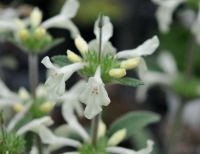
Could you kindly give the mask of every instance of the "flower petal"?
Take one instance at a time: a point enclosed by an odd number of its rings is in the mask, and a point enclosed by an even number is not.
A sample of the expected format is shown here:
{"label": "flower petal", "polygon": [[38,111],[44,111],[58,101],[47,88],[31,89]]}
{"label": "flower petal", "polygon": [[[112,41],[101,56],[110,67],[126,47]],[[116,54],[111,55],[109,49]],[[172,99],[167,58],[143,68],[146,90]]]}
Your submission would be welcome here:
{"label": "flower petal", "polygon": [[4,21],[0,21],[0,25],[1,29],[0,28],[0,33],[11,32],[16,32],[20,29],[19,28],[14,22]]}
{"label": "flower petal", "polygon": [[46,68],[50,68],[55,70],[59,69],[53,65],[48,56],[47,56],[45,57],[44,57],[42,61],[40,62],[44,64]]}
{"label": "flower petal", "polygon": [[32,131],[38,133],[39,129],[40,126],[43,125],[49,126],[53,124],[53,121],[51,117],[49,116],[44,116],[44,117],[32,120],[32,121],[22,127],[17,131],[17,135],[21,135],[26,132],[28,131]]}
{"label": "flower petal", "polygon": [[127,50],[121,51],[118,53],[117,52],[117,57],[120,58],[125,58],[129,59],[130,58],[134,58],[139,57],[145,55],[150,55],[156,50],[159,45],[159,41],[157,36],[152,37],[151,39],[149,39],[146,41],[141,45],[136,48],[131,50]]}
{"label": "flower petal", "polygon": [[61,15],[65,16],[66,19],[69,19],[74,17],[75,16],[80,5],[78,0],[67,0],[63,6],[60,13]]}
{"label": "flower petal", "polygon": [[74,110],[71,104],[70,103],[66,103],[66,102],[62,104],[62,114],[65,120],[68,122],[69,126],[73,128],[84,140],[88,140],[89,138],[89,137],[86,131],[85,130],[80,124],[74,113]]}
{"label": "flower petal", "polygon": [[[105,45],[112,36],[113,34],[113,27],[112,23],[111,23],[109,18],[108,16],[104,16],[103,19],[102,35],[102,44],[101,48],[103,52]],[[96,39],[98,43],[100,38],[99,29],[99,27],[98,26],[100,18],[99,17],[95,23],[94,28],[94,34],[96,35]]]}
{"label": "flower petal", "polygon": [[165,71],[169,74],[172,75],[176,75],[177,73],[177,67],[176,62],[174,58],[170,52],[166,51],[163,52],[159,55],[157,61],[158,59],[158,63],[163,69]]}
{"label": "flower petal", "polygon": [[147,72],[147,68],[145,60],[142,58],[140,58],[140,61],[137,68],[138,68],[138,75],[141,80],[144,80],[145,74]]}
{"label": "flower petal", "polygon": [[115,146],[117,147],[109,147],[105,150],[108,152],[114,153],[117,154],[150,154],[152,152],[153,148],[153,146],[154,142],[150,140],[148,140],[147,143],[147,148],[140,150],[136,152],[136,151],[120,147]]}

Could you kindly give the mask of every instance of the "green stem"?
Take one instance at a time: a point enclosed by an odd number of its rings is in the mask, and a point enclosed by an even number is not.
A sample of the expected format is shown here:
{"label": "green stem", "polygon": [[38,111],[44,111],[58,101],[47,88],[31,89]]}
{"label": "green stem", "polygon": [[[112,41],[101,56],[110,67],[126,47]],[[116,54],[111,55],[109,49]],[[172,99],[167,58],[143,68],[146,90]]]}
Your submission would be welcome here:
{"label": "green stem", "polygon": [[188,50],[187,57],[185,72],[185,79],[186,83],[189,81],[192,76],[194,68],[195,54],[196,48],[197,46],[193,36],[191,36],[190,43],[190,47],[189,47],[190,49]]}
{"label": "green stem", "polygon": [[182,115],[185,104],[186,103],[180,103],[180,105],[178,109],[177,113],[175,117],[175,120],[174,120],[171,133],[169,137],[169,144],[167,150],[167,152],[165,153],[169,154],[173,154],[174,150],[174,148],[179,137],[180,133],[180,129],[182,121]]}
{"label": "green stem", "polygon": [[38,84],[38,56],[35,54],[29,54],[29,79],[30,89],[31,93],[34,98],[36,97],[36,88]]}
{"label": "green stem", "polygon": [[[36,88],[38,84],[38,55],[36,54],[31,54],[30,52],[29,57],[29,78],[30,90],[34,100],[36,99]],[[42,143],[40,138],[36,133],[35,138],[36,144],[38,148],[39,154],[40,154],[44,153],[42,151]]]}
{"label": "green stem", "polygon": [[[180,105],[177,111],[177,113],[175,117],[175,120],[173,124],[172,129],[169,140],[168,148],[166,153],[168,154],[172,154],[174,151],[175,146],[180,134],[180,130],[181,126],[182,115],[185,105],[185,99]],[[193,73],[195,58],[196,44],[195,40],[193,36],[191,36],[187,57],[186,67],[185,72],[185,83],[187,84],[191,78]]]}
{"label": "green stem", "polygon": [[92,120],[91,135],[92,140],[92,144],[96,149],[97,145],[98,133],[98,127],[100,119],[100,115],[102,114],[99,114],[95,116]]}

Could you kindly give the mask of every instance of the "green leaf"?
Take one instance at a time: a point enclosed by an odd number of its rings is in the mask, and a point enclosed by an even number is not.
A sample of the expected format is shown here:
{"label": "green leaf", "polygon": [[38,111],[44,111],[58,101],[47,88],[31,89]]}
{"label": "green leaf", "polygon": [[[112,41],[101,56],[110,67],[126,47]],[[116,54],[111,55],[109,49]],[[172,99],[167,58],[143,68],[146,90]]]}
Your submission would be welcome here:
{"label": "green leaf", "polygon": [[113,123],[112,124],[108,130],[107,133],[108,138],[112,136],[114,133],[121,129],[125,128],[127,132],[126,135],[125,139],[127,138],[135,132],[143,128],[149,124],[159,121],[160,117],[158,114],[148,111],[135,111],[137,112],[133,112],[126,114],[118,119]]}
{"label": "green leaf", "polygon": [[133,78],[123,77],[125,78],[115,79],[115,80],[120,83],[127,86],[131,86],[136,87],[142,85],[143,85],[145,84],[141,81]]}
{"label": "green leaf", "polygon": [[59,55],[51,57],[51,59],[53,62],[54,63],[60,66],[61,67],[71,64],[71,63],[67,58],[67,56],[63,55]]}
{"label": "green leaf", "polygon": [[34,144],[34,133],[30,131],[28,131],[25,135],[26,144],[25,145],[25,151],[28,153],[31,151],[32,147]]}
{"label": "green leaf", "polygon": [[45,52],[54,47],[60,44],[66,40],[63,38],[57,38],[59,39],[54,39],[53,41],[49,43],[50,44],[46,46],[43,52]]}

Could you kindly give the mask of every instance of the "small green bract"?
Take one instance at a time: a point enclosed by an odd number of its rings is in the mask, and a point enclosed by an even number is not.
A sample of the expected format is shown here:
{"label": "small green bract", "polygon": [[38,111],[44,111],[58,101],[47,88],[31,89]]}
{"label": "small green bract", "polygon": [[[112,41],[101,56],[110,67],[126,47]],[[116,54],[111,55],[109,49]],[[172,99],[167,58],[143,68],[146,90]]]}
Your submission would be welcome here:
{"label": "small green bract", "polygon": [[98,140],[97,150],[95,150],[95,149],[91,143],[89,142],[87,142],[83,143],[83,144],[78,150],[79,153],[82,154],[95,154],[93,153],[98,154],[111,154],[106,151],[107,145],[107,139],[104,137],[100,137]]}
{"label": "small green bract", "polygon": [[4,137],[1,133],[0,138],[0,153],[2,154],[6,154],[6,151],[10,152],[8,153],[11,154],[19,154],[22,150],[25,144],[25,140],[24,140],[23,136],[15,136],[17,135],[13,132],[6,132],[5,130],[4,135]]}

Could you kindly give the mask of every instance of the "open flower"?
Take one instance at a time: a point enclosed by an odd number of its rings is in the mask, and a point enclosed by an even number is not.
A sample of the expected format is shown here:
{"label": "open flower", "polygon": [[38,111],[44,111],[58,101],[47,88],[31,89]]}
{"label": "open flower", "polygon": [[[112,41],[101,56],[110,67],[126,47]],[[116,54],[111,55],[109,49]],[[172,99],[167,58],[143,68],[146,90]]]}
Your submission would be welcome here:
{"label": "open flower", "polygon": [[50,68],[54,70],[55,72],[49,77],[45,83],[46,87],[47,87],[47,91],[49,99],[54,105],[55,103],[55,102],[59,96],[63,95],[65,91],[65,81],[76,71],[83,68],[84,66],[84,64],[82,63],[75,63],[70,65],[64,66],[66,67],[59,68],[53,65],[50,60],[49,57],[45,57],[44,59],[43,57],[42,63],[48,68]]}
{"label": "open flower", "polygon": [[[77,36],[79,33],[76,27],[72,22],[70,19],[74,17],[79,7],[79,2],[76,0],[66,0],[66,1],[61,10],[60,14],[45,21],[46,22],[41,23],[42,19],[42,13],[37,7],[33,9],[33,10],[30,15],[30,21],[31,27],[35,27],[35,28],[41,25],[44,29],[47,29],[52,27],[63,28],[69,29],[71,32],[73,37]],[[25,21],[18,19],[17,18],[17,22],[11,21],[0,21],[0,27],[6,31],[9,31],[16,32],[21,29],[24,28],[26,28],[27,24]]]}
{"label": "open flower", "polygon": [[159,29],[162,33],[166,33],[169,32],[171,23],[172,23],[172,17],[173,13],[178,6],[182,3],[186,1],[187,0],[152,0],[152,2],[156,4],[157,6],[158,4],[158,8],[156,12],[156,16],[158,23]]}
{"label": "open flower", "polygon": [[[103,54],[106,53],[115,54],[116,52],[116,48],[114,48],[109,40],[112,37],[113,33],[113,26],[108,16],[104,16],[103,19],[102,36],[102,44],[101,49]],[[94,33],[96,37],[96,39],[91,40],[87,45],[87,42],[79,35],[76,37],[75,42],[77,48],[81,53],[82,55],[89,50],[92,51],[98,52],[99,48],[99,40],[100,38],[99,33],[99,29],[98,24],[100,19],[99,17],[95,23],[94,28]]]}
{"label": "open flower", "polygon": [[32,120],[32,121],[22,127],[17,131],[17,135],[21,135],[28,131],[32,131],[36,133],[38,133],[41,125],[44,125],[49,126],[53,124],[53,122],[52,118],[48,116],[44,116],[44,117]]}
{"label": "open flower", "polygon": [[96,115],[102,111],[101,107],[102,105],[107,106],[110,102],[110,100],[106,91],[104,87],[104,83],[102,82],[101,75],[101,71],[99,66],[97,69],[94,77],[90,77],[87,84],[86,83],[85,89],[80,95],[79,97],[80,101],[87,105],[85,110],[84,113],[85,117],[86,117],[89,119],[91,119]]}
{"label": "open flower", "polygon": [[[48,154],[49,153],[65,146],[70,146],[78,149],[76,150],[78,151],[71,152],[67,152],[64,154],[72,154],[70,153],[76,154],[80,154],[79,151],[81,148],[85,149],[89,142],[87,142],[91,140],[89,136],[88,137],[87,139],[83,137],[79,131],[76,131],[76,133],[80,135],[84,140],[83,144],[78,141],[71,139],[67,137],[62,137],[66,135],[66,128],[65,127],[65,131],[63,131],[65,134],[65,135],[59,136],[55,134],[49,129],[44,125],[42,124],[39,128],[37,133],[38,133],[41,139],[44,144],[48,144],[47,149],[43,152],[46,154]],[[152,152],[153,148],[153,141],[149,140],[147,142],[147,147],[138,151],[135,151],[131,149],[128,149],[117,146],[119,143],[123,141],[126,135],[126,129],[124,128],[117,131],[109,138],[103,141],[107,142],[104,144],[103,145],[105,149],[104,150],[102,146],[101,149],[102,150],[106,151],[104,152],[109,152],[119,154],[149,154]],[[101,138],[106,138],[106,126],[102,121],[99,123],[98,132],[99,132],[98,136],[99,140]],[[93,149],[91,149],[91,146],[89,146],[90,148],[86,149],[88,150],[90,150],[86,152],[93,152]],[[82,127],[83,128],[80,123],[77,122],[79,121],[73,121]],[[75,116],[73,113],[71,114]],[[98,151],[101,152],[103,151]],[[86,146],[85,144],[86,142]]]}
{"label": "open flower", "polygon": [[143,76],[143,80],[145,83],[145,85],[138,87],[136,93],[136,97],[137,101],[142,102],[146,99],[146,94],[148,89],[153,86],[157,84],[168,85],[176,78],[177,74],[177,68],[175,60],[171,54],[169,52],[165,51],[166,52],[162,52],[158,57],[158,61],[157,59],[159,65],[165,72],[149,71],[146,72],[145,76]]}

